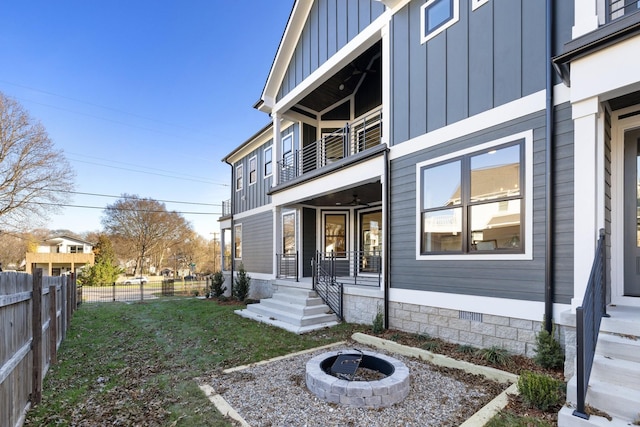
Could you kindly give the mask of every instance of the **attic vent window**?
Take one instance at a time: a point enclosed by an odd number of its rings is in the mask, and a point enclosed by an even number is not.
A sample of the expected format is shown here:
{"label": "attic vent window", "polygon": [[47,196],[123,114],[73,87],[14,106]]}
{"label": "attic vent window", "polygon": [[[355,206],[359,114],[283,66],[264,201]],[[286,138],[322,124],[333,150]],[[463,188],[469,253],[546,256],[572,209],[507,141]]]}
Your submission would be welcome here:
{"label": "attic vent window", "polygon": [[430,0],[421,7],[421,43],[424,43],[439,34],[459,20],[459,0]]}

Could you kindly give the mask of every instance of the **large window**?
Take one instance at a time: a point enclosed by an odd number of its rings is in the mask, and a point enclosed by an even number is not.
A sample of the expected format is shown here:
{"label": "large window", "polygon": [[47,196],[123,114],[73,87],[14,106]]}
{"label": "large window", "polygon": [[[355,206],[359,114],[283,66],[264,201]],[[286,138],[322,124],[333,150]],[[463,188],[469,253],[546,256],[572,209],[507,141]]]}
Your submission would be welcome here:
{"label": "large window", "polygon": [[242,259],[242,226],[241,224],[237,224],[234,228],[234,258],[237,259]]}
{"label": "large window", "polygon": [[265,178],[272,175],[272,164],[273,160],[272,151],[272,147],[270,146],[264,150],[264,176]]}
{"label": "large window", "polygon": [[325,214],[325,225],[324,242],[325,252],[329,253],[332,252],[337,256],[342,257],[346,256],[346,250],[347,246],[346,237],[347,236],[346,229],[346,214]]}
{"label": "large window", "polygon": [[441,162],[423,166],[419,169],[421,194],[420,199],[420,251],[421,255],[452,253],[466,254],[473,253],[523,253],[524,201],[524,140],[489,148],[467,154]]}
{"label": "large window", "polygon": [[459,0],[430,0],[421,7],[421,42],[424,43],[437,35],[458,21],[459,17]]}
{"label": "large window", "polygon": [[284,256],[294,256],[296,252],[296,246],[295,223],[295,213],[290,213],[283,215],[283,228],[282,237],[283,241],[282,243]]}

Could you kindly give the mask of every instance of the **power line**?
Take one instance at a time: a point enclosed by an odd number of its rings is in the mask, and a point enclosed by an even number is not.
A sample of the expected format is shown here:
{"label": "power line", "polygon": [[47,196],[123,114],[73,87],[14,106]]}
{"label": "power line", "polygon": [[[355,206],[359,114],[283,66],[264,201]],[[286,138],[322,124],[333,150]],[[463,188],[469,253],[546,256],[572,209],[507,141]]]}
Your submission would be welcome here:
{"label": "power line", "polygon": [[[49,190],[52,191],[57,191],[57,192],[74,194],[96,196],[100,197],[117,198],[139,200],[144,199],[144,198],[132,196],[122,196],[110,195],[95,193],[79,192],[73,191],[69,191]],[[152,199],[159,202],[169,203],[182,204],[205,206],[213,206],[218,207],[222,204],[215,204],[192,202],[178,201],[168,200],[164,200]]]}
{"label": "power line", "polygon": [[198,212],[178,211],[156,210],[139,209],[127,208],[120,208],[91,206],[81,205],[59,204],[55,203],[39,202],[30,201],[25,203],[35,204],[48,206],[65,207],[77,208],[96,209],[105,210],[112,209],[110,210],[129,211],[137,212],[156,213],[175,213],[185,215],[221,215],[221,212]]}

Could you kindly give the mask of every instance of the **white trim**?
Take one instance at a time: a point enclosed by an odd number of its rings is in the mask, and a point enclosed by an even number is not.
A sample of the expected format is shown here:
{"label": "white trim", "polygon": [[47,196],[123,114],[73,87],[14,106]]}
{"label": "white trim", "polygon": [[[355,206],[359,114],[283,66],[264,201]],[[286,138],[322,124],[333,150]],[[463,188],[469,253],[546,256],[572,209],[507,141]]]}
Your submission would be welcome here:
{"label": "white trim", "polygon": [[[542,90],[533,94],[500,106],[428,133],[420,135],[397,145],[392,146],[389,155],[392,160],[435,146],[443,142],[448,141],[490,128],[533,113],[545,110],[546,91]],[[558,89],[559,93],[566,95],[566,91]],[[559,105],[560,100],[556,100],[555,105]],[[562,102],[569,100],[563,98]]]}
{"label": "white trim", "polygon": [[[264,161],[262,169],[263,169],[263,179],[265,179],[273,175],[274,166],[273,157],[274,155],[273,144],[263,148],[263,159]],[[266,172],[267,158],[266,153],[269,149],[270,151],[270,156],[271,172],[267,174]]]}
{"label": "white trim", "polygon": [[256,208],[239,213],[234,214],[234,219],[241,219],[253,216],[262,213],[267,212],[272,210],[273,208],[272,204],[268,204]]}
{"label": "white trim", "polygon": [[420,30],[421,44],[425,43],[429,40],[435,37],[459,21],[459,0],[443,0],[450,2],[453,9],[451,18],[432,31],[427,34],[425,11],[437,1],[444,1],[442,0],[430,0],[421,6],[420,13]]}
{"label": "white trim", "polygon": [[[248,161],[248,173],[248,186],[251,186],[255,184],[258,180],[258,170],[257,155],[253,155],[255,156],[250,157]],[[255,178],[253,182],[251,180],[251,174],[253,170],[254,172],[255,170]],[[251,164],[253,160],[255,163],[255,168],[256,169],[252,170]]]}
{"label": "white trim", "polygon": [[[389,288],[389,302],[403,303],[465,311],[478,312],[485,314],[537,321],[541,321],[545,309],[544,302],[530,301],[461,294],[453,294],[449,293]],[[553,319],[560,319],[560,314],[569,309],[569,305],[555,303],[553,307]]]}
{"label": "white trim", "polygon": [[[244,172],[244,164],[240,164],[236,165],[236,172],[234,178],[235,178],[234,187],[236,192],[242,191],[244,188],[244,183],[245,179]],[[241,170],[242,172],[242,178],[240,187],[238,187],[238,171]]]}
{"label": "white trim", "polygon": [[282,237],[280,240],[280,245],[279,252],[284,255],[284,220],[285,216],[293,215],[294,239],[294,251],[298,251],[298,234],[297,219],[298,215],[297,214],[297,210],[283,210],[280,217],[280,224],[282,231]]}
{"label": "white trim", "polygon": [[473,11],[474,11],[481,6],[487,3],[490,0],[471,0],[472,10]]}
{"label": "white trim", "polygon": [[[415,247],[416,260],[429,261],[458,260],[462,261],[479,260],[533,260],[533,254],[533,130],[529,130],[495,140],[427,160],[416,164],[416,189],[415,210],[416,214]],[[524,138],[525,162],[525,183],[524,200],[525,206],[524,213],[525,217],[524,230],[524,254],[476,254],[470,253],[450,255],[438,254],[423,255],[420,248],[421,238],[420,220],[421,216],[420,197],[422,193],[422,181],[420,175],[421,168],[433,164],[465,155],[477,152],[510,142],[514,142]]]}

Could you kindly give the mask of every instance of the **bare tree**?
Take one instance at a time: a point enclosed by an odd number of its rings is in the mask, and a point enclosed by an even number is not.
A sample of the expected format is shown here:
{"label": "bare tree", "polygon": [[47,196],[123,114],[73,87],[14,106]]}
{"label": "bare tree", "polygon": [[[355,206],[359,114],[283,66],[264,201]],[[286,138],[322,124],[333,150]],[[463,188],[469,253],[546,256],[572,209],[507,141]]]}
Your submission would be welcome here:
{"label": "bare tree", "polygon": [[69,193],[73,188],[75,174],[61,151],[55,149],[53,143],[42,125],[31,117],[19,103],[0,92],[0,227],[17,230],[24,230],[37,223],[43,222],[51,212],[59,210],[59,205],[69,200]]}
{"label": "bare tree", "polygon": [[143,271],[145,261],[160,252],[165,248],[179,243],[190,237],[192,233],[190,224],[181,216],[177,213],[167,211],[164,204],[152,199],[123,194],[114,204],[107,206],[102,219],[102,223],[107,233],[111,235],[120,256],[135,255],[136,263],[134,274]]}

